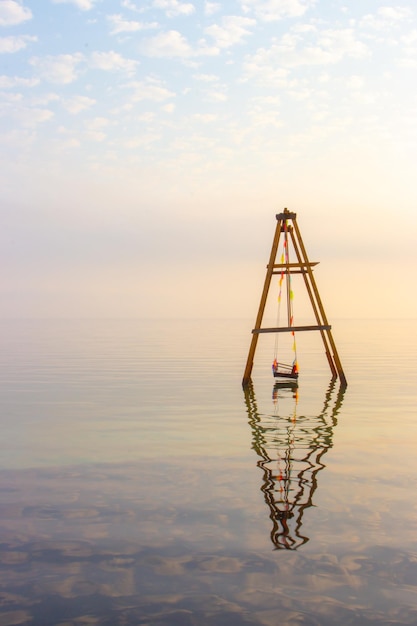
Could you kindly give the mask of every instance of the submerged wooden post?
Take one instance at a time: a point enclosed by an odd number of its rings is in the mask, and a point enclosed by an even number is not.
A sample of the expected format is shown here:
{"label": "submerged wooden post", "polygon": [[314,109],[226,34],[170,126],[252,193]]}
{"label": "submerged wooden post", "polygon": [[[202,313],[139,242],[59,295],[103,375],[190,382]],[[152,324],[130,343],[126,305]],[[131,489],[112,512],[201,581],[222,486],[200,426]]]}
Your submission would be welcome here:
{"label": "submerged wooden post", "polygon": [[[318,263],[309,261],[307,254],[296,219],[296,214],[284,209],[284,212],[276,215],[277,223],[260,303],[254,327],[252,331],[252,337],[242,383],[244,387],[250,382],[258,338],[260,333],[292,332],[316,330],[320,331],[326,355],[333,378],[339,377],[342,385],[346,387],[347,383],[331,331],[317,287],[313,273],[313,267]],[[306,288],[313,310],[317,325],[280,327],[268,328],[262,328],[262,321],[271,282],[272,276],[283,271],[288,274],[301,273],[303,277]],[[285,227],[288,229],[297,259],[296,263],[275,263],[276,259],[280,237]],[[288,221],[292,221],[292,226],[287,226]]]}

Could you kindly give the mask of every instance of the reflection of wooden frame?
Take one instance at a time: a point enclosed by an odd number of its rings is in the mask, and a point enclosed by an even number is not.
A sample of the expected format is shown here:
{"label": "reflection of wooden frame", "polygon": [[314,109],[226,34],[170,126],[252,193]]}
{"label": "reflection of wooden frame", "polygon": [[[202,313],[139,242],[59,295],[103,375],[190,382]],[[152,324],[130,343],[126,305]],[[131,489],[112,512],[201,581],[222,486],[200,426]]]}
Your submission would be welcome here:
{"label": "reflection of wooden frame", "polygon": [[[317,480],[318,472],[324,468],[323,456],[333,444],[333,430],[337,424],[337,415],[341,408],[345,386],[341,386],[335,396],[335,380],[332,380],[326,393],[322,412],[316,417],[295,417],[272,416],[269,425],[267,416],[258,410],[255,394],[251,382],[244,388],[247,413],[252,432],[252,446],[259,457],[257,465],[263,472],[261,489],[270,512],[269,516],[272,522],[271,540],[276,549],[285,549],[294,550],[310,540],[303,528],[303,517],[305,510],[313,505],[313,496],[318,484]],[[274,391],[293,385],[275,384]],[[278,473],[276,467],[278,460],[281,464],[281,469]]]}
{"label": "reflection of wooden frame", "polygon": [[[333,378],[339,377],[342,385],[346,387],[347,383],[332,335],[316,284],[313,274],[313,268],[318,262],[310,263],[296,220],[296,214],[285,209],[284,212],[276,215],[277,223],[263,289],[254,329],[252,331],[252,338],[242,383],[245,387],[250,381],[258,338],[260,333],[294,332],[314,330],[320,331],[326,355]],[[274,328],[261,328],[262,321],[272,277],[275,274],[283,272],[287,274],[293,274],[298,273],[302,274],[316,320],[316,325],[302,326],[290,326]],[[275,262],[281,233],[289,220],[293,223],[287,227],[298,262],[278,264]]]}

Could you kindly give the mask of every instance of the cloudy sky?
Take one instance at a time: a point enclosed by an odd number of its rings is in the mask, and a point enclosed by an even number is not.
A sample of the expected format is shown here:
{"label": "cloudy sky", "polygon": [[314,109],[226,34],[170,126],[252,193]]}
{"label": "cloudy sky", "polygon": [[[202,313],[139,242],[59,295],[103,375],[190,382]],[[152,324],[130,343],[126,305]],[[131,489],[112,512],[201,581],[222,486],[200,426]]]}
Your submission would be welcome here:
{"label": "cloudy sky", "polygon": [[227,2],[163,0],[0,0],[0,99],[1,313],[2,317],[157,316],[255,317],[276,221],[274,215],[285,207],[296,212],[310,259],[320,261],[315,277],[330,317],[416,317],[417,224],[416,157],[417,123],[417,6],[414,0],[361,0],[231,0]]}

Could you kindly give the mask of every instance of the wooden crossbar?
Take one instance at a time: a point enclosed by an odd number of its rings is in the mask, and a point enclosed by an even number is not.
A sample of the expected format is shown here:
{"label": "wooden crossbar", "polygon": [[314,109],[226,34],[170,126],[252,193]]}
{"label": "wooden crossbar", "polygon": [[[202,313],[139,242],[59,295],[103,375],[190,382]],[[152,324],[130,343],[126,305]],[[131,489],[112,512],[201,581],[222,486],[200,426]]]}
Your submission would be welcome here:
{"label": "wooden crossbar", "polygon": [[287,275],[300,274],[307,274],[309,270],[304,268],[300,269],[289,269],[272,271],[272,275],[279,275],[283,274]]}
{"label": "wooden crossbar", "polygon": [[265,328],[253,329],[252,334],[269,333],[276,332],[274,333],[281,332],[298,332],[302,331],[323,330],[331,330],[331,325],[310,325],[308,326],[301,326],[281,327]]}
{"label": "wooden crossbar", "polygon": [[[308,267],[312,267],[318,265],[319,262],[291,262],[289,263],[284,263],[274,264],[273,263],[272,268],[276,269],[281,268],[295,268]],[[268,268],[272,267],[268,264],[267,268]]]}

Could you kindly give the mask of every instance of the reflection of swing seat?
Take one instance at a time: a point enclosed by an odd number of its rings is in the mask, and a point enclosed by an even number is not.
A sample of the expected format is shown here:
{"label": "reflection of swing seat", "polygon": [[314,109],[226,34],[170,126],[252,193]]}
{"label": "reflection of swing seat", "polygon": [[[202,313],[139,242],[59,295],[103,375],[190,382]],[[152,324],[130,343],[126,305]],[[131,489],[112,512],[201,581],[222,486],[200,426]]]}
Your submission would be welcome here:
{"label": "reflection of swing seat", "polygon": [[274,381],[273,394],[273,399],[277,395],[278,391],[283,389],[288,390],[294,390],[298,389],[298,379],[293,379],[284,378]]}
{"label": "reflection of swing seat", "polygon": [[274,361],[272,368],[273,374],[275,378],[291,379],[295,380],[299,377],[298,370],[296,364],[290,365],[285,364]]}

